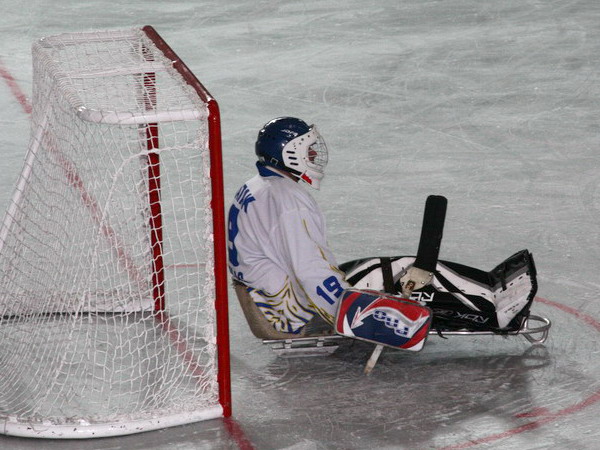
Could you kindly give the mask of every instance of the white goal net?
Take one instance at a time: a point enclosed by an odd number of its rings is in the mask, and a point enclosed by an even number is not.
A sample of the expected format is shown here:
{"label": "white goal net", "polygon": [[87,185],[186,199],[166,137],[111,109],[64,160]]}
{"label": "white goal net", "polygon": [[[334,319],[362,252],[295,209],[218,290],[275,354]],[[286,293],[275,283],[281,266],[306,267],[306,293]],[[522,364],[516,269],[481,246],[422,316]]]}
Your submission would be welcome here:
{"label": "white goal net", "polygon": [[133,433],[229,415],[229,379],[221,156],[218,108],[211,96],[150,26],[139,30],[63,34],[43,39],[33,45],[34,78],[32,132],[25,163],[0,233],[0,432],[13,435],[58,438],[98,437]]}

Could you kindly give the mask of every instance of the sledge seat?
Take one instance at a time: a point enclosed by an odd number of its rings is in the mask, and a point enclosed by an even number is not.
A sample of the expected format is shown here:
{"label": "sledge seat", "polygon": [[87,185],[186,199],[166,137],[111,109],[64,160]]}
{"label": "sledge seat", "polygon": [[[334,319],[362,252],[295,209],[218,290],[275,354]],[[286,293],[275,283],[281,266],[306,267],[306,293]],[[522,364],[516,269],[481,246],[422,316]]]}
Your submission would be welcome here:
{"label": "sledge seat", "polygon": [[305,328],[301,332],[297,334],[281,332],[275,329],[266,318],[255,303],[244,284],[234,281],[233,284],[239,302],[247,322],[253,335],[259,339],[276,340],[297,338],[301,337],[305,337]]}
{"label": "sledge seat", "polygon": [[233,285],[235,289],[236,295],[251,331],[255,337],[265,340],[285,340],[319,336],[330,336],[333,332],[332,326],[328,324],[316,313],[314,317],[299,333],[287,333],[276,330],[261,311],[256,304],[249,293],[246,286],[240,282],[234,281]]}

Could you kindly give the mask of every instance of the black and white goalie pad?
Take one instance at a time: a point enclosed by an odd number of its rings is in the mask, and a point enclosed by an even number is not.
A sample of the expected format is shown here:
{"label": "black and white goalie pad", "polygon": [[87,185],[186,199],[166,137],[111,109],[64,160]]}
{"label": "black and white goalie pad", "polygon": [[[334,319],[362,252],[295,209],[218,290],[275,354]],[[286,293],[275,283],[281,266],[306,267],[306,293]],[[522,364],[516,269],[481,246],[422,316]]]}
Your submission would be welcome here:
{"label": "black and white goalie pad", "polygon": [[[433,312],[432,328],[440,332],[461,330],[506,332],[519,330],[528,316],[530,307],[537,290],[536,271],[533,257],[528,250],[522,250],[509,257],[489,272],[448,261],[439,260],[431,283],[413,291],[411,298],[429,307]],[[400,278],[415,260],[413,256],[396,256],[394,257],[374,257],[350,261],[340,265],[340,269],[346,273],[346,279],[354,288],[369,289],[391,293],[401,292]]]}

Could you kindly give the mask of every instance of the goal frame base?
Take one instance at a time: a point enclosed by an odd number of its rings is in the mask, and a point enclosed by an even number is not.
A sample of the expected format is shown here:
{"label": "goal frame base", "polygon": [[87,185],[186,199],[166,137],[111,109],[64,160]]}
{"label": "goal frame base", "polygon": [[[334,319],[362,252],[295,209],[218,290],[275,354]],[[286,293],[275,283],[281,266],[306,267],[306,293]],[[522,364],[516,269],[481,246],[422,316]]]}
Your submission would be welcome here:
{"label": "goal frame base", "polygon": [[156,430],[224,417],[223,408],[219,406],[205,409],[205,410],[186,413],[180,413],[162,417],[110,423],[95,424],[83,420],[77,424],[56,424],[45,422],[34,424],[30,423],[7,420],[1,425],[2,434],[9,436],[17,437],[51,439],[83,439],[121,436]]}

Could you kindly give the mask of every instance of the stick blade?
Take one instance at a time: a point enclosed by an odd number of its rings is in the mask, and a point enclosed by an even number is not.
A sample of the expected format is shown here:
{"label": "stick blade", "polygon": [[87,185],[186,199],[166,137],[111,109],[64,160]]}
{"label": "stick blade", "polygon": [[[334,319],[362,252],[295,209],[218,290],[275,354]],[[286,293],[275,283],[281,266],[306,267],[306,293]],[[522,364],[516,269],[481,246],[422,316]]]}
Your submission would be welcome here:
{"label": "stick blade", "polygon": [[433,272],[437,263],[442,239],[444,226],[447,207],[447,198],[440,195],[429,195],[426,201],[423,222],[417,255],[414,266],[427,271]]}

